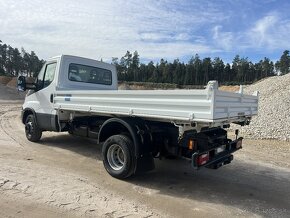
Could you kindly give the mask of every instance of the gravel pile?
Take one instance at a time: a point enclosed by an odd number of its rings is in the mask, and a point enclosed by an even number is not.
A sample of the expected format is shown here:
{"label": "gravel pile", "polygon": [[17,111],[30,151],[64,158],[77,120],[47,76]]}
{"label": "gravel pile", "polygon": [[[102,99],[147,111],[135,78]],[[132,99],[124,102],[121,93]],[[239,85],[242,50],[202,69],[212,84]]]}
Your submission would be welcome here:
{"label": "gravel pile", "polygon": [[259,99],[259,103],[258,116],[253,117],[251,124],[248,126],[242,127],[240,128],[241,132],[244,136],[248,138],[261,139],[269,139],[290,140],[290,73],[283,76],[277,76],[266,79],[251,85],[245,88],[244,91],[247,94],[251,94],[256,90],[260,92]]}

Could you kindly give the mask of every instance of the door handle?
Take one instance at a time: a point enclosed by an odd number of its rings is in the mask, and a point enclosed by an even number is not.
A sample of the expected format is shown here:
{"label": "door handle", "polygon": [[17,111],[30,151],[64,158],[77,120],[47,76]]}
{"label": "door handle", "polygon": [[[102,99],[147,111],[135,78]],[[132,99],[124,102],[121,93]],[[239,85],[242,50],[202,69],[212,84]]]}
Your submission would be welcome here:
{"label": "door handle", "polygon": [[51,94],[50,97],[50,102],[53,103],[53,94]]}

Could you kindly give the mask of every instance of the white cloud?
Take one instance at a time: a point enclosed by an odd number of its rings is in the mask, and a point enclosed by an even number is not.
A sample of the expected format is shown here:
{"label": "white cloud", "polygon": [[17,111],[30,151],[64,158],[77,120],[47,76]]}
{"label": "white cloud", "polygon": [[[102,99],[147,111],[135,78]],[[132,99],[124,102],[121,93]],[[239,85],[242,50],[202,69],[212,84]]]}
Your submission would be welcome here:
{"label": "white cloud", "polygon": [[42,58],[47,58],[61,53],[77,55],[100,59],[109,60],[113,57],[122,57],[127,50],[133,51],[137,50],[142,58],[149,59],[158,59],[162,58],[171,59],[191,55],[197,53],[207,55],[217,52],[238,52],[244,49],[264,49],[289,48],[290,20],[283,20],[278,13],[271,13],[247,25],[248,28],[235,31],[231,29],[231,25],[240,25],[238,24],[229,24],[235,12],[223,9],[225,3],[208,1],[203,2],[188,0],[184,1],[172,0],[145,0],[141,2],[130,0],[85,0],[81,1],[59,0],[42,1],[38,0],[0,0],[0,40],[15,47],[23,47],[28,51],[33,50]]}
{"label": "white cloud", "polygon": [[274,27],[278,20],[277,16],[271,15],[267,16],[266,16],[256,22],[254,26],[250,31],[250,39],[251,37],[256,44],[257,42],[259,46],[260,46],[268,42],[271,37],[269,34],[269,31]]}
{"label": "white cloud", "polygon": [[286,49],[290,47],[290,42],[289,38],[290,34],[290,20],[284,20],[280,17],[278,13],[273,12],[257,20],[253,23],[248,22],[248,29],[242,30],[235,32],[227,31],[223,31],[223,25],[217,25],[212,28],[212,35],[213,43],[212,47],[219,48],[225,52],[232,51],[243,51],[247,50],[256,51],[268,51],[280,49]]}
{"label": "white cloud", "polygon": [[229,51],[233,48],[234,42],[234,37],[232,32],[222,32],[222,26],[218,25],[213,28],[213,39],[216,46],[216,47],[220,48],[225,51]]}
{"label": "white cloud", "polygon": [[200,10],[200,7],[190,10],[176,10],[176,5],[187,8],[178,1],[162,1],[146,0],[141,3],[132,0],[122,1],[115,1],[111,0],[105,1],[83,0],[85,1],[54,0],[48,1],[32,0],[28,1],[22,0],[15,1],[9,0],[0,0],[0,14],[1,40],[17,47],[23,46],[26,50],[35,50],[41,57],[46,58],[61,53],[66,53],[91,57],[109,59],[114,56],[119,57],[123,55],[128,50],[132,51],[137,50],[141,54],[143,58],[158,58],[165,57],[170,59],[196,53],[202,53],[207,52],[212,49],[203,41],[197,40],[203,37],[191,37],[192,33],[206,23],[211,23],[225,19],[222,14],[214,9]]}
{"label": "white cloud", "polygon": [[266,49],[270,50],[281,49],[286,49],[290,47],[289,34],[290,36],[290,20],[283,20],[278,13],[272,12],[274,13],[269,14],[256,21],[250,29],[246,31],[245,36],[248,40],[247,47],[259,49]]}

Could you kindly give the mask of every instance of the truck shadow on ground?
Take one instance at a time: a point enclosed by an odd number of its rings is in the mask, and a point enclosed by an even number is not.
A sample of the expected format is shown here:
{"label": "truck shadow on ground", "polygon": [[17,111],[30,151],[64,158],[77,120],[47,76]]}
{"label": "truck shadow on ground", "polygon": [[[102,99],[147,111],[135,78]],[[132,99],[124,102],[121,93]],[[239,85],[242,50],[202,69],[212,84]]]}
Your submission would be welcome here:
{"label": "truck shadow on ground", "polygon": [[83,156],[100,160],[102,159],[101,151],[102,147],[102,145],[98,145],[96,140],[70,135],[66,133],[61,133],[62,135],[59,134],[51,136],[44,136],[38,144],[41,144],[45,146],[56,147],[72,151],[73,152],[77,153]]}
{"label": "truck shadow on ground", "polygon": [[[155,160],[156,169],[154,171],[137,175],[127,180],[126,183],[130,183],[138,187],[142,187],[137,191],[142,195],[146,195],[150,198],[150,190],[158,194],[171,196],[183,199],[191,199],[197,206],[199,202],[203,202],[218,205],[223,205],[264,216],[287,217],[290,213],[290,172],[286,170],[273,168],[269,166],[245,162],[239,158],[232,163],[217,170],[203,169],[198,171],[194,171],[186,160],[180,159],[172,160],[164,159],[162,160]],[[46,137],[40,143],[46,146],[56,147],[69,150],[90,158],[102,160],[101,153],[101,145],[97,145],[97,141],[66,135],[60,135],[62,136]],[[125,182],[116,180],[121,186]]]}

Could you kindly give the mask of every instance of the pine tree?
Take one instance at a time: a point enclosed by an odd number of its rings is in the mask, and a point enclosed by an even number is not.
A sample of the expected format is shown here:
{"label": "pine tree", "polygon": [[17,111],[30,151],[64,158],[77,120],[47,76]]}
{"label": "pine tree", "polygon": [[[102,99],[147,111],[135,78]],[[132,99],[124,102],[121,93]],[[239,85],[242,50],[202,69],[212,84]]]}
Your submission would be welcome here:
{"label": "pine tree", "polygon": [[289,50],[285,50],[282,55],[280,59],[275,65],[276,69],[281,72],[281,76],[282,75],[286,74],[290,72],[290,61]]}

